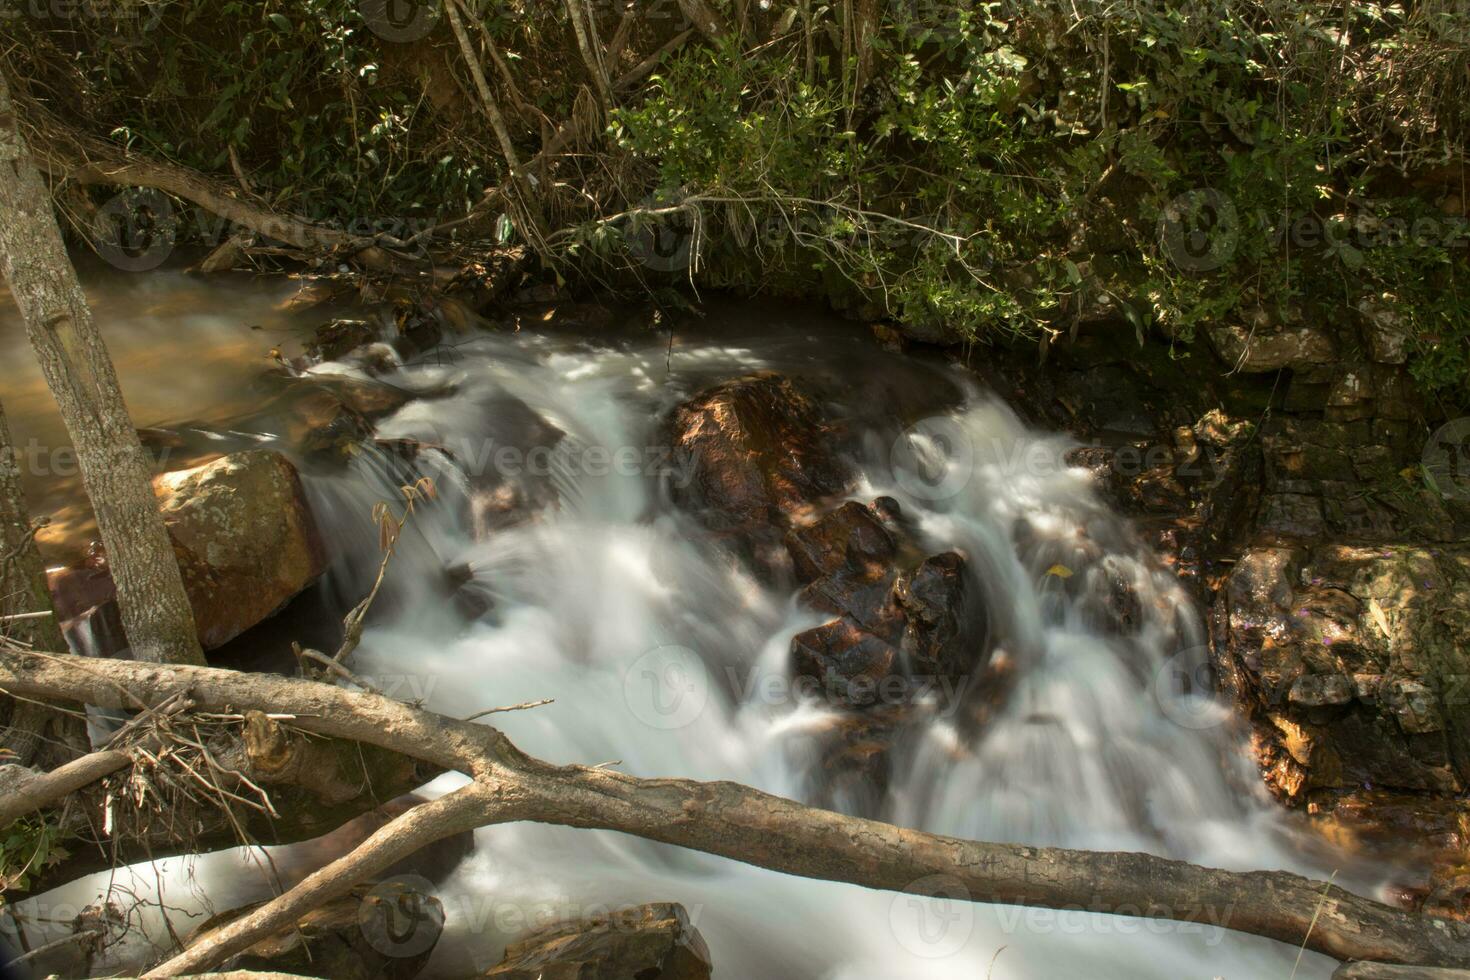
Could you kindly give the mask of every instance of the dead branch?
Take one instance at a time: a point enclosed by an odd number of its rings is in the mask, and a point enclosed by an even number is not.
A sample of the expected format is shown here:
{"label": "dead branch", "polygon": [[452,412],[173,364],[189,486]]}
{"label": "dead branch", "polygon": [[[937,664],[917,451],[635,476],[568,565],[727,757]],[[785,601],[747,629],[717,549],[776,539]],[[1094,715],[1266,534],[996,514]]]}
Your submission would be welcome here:
{"label": "dead branch", "polygon": [[643,779],[603,769],[554,766],[526,755],[495,728],[457,721],[377,696],[310,681],[204,668],[0,652],[0,690],[113,707],[132,697],[151,705],[183,690],[204,709],[289,711],[307,730],[399,751],[470,776],[475,782],[419,816],[378,832],[364,847],[309,878],[309,901],[293,890],[232,927],[237,930],[211,947],[207,960],[200,954],[166,963],[167,976],[218,963],[269,927],[290,921],[295,911],[343,893],[365,876],[431,841],[469,826],[509,820],[529,820],[582,828],[615,830],[791,874],[901,891],[968,895],[972,901],[1087,910],[1114,914],[1203,922],[1304,947],[1341,959],[1433,966],[1470,967],[1470,924],[1397,910],[1326,883],[1283,872],[1229,872],[1144,854],[1083,851],[966,841],[820,810],[736,784],[678,779]]}
{"label": "dead branch", "polygon": [[54,805],[76,791],[130,764],[132,760],[127,752],[107,750],[89,754],[45,773],[39,773],[16,766],[0,767],[0,787],[5,790],[0,800],[0,827],[5,827],[27,813]]}
{"label": "dead branch", "polygon": [[564,0],[568,15],[579,50],[588,69],[596,84],[599,98],[604,114],[610,112],[612,105],[611,83],[609,79],[606,66],[599,53],[594,52],[592,39],[588,36],[592,25],[590,13],[585,11],[580,0]]}
{"label": "dead branch", "polygon": [[487,812],[501,811],[506,819],[519,819],[513,805],[493,798],[497,795],[479,783],[472,783],[458,791],[413,808],[382,827],[354,850],[304,879],[298,886],[219,930],[146,974],[148,978],[176,976],[209,968],[281,930],[292,927],[306,912],[346,893],[354,885],[380,873],[400,859],[436,841],[486,823]]}
{"label": "dead branch", "polygon": [[364,248],[374,242],[336,229],[317,225],[302,217],[277,212],[255,202],[239,199],[229,186],[197,172],[165,161],[148,158],[79,132],[33,102],[16,97],[15,105],[25,111],[25,121],[31,129],[29,142],[37,164],[54,179],[71,179],[92,184],[155,189],[188,201],[239,226],[302,249]]}

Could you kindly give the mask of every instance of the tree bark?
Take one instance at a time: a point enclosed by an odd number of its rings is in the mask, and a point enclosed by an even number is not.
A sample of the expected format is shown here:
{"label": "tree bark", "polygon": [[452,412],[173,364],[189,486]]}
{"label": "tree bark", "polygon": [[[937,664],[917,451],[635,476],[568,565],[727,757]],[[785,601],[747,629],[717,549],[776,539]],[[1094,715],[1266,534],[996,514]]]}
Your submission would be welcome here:
{"label": "tree bark", "polygon": [[22,137],[5,79],[0,75],[0,231],[0,264],[25,322],[27,331],[76,449],[84,485],[91,501],[116,585],[120,610],[134,656],[145,661],[203,664],[204,659],[177,563],[152,490],[149,464],[129,415],[110,359],[66,251],[44,185]]}
{"label": "tree bark", "polygon": [[[23,653],[0,653],[0,689],[34,696],[63,697],[101,706],[155,704],[184,692],[203,709],[228,705],[291,713],[302,729],[388,748],[467,774],[475,781],[444,807],[455,819],[416,820],[414,833],[398,838],[412,812],[380,830],[364,846],[369,854],[349,855],[315,875],[308,899],[291,891],[238,922],[241,941],[266,919],[276,924],[352,887],[363,869],[385,865],[429,841],[472,825],[517,819],[618,831],[796,875],[917,893],[967,896],[971,900],[1208,923],[1312,949],[1340,959],[1465,968],[1470,965],[1470,924],[1397,910],[1325,883],[1282,872],[1228,872],[1138,853],[1093,852],[966,841],[823,811],[729,782],[639,778],[603,769],[555,766],[527,756],[496,729],[435,715],[377,695],[359,694],[318,682],[197,667],[171,667]],[[165,964],[168,976],[207,965],[192,959]],[[211,952],[211,964],[241,949],[225,943]]]}

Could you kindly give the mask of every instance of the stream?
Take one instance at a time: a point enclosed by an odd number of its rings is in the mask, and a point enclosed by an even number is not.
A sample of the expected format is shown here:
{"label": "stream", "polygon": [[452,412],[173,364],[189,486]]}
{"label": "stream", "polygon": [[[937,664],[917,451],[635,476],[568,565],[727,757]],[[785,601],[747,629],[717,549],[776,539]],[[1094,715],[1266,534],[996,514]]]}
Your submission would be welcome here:
{"label": "stream", "polygon": [[[1085,471],[1064,465],[1069,436],[1032,430],[963,369],[935,357],[890,355],[853,325],[783,304],[730,304],[670,336],[619,324],[594,336],[566,329],[456,336],[432,352],[371,372],[414,397],[377,423],[377,437],[423,445],[414,465],[371,450],[335,470],[303,467],[304,482],[333,557],[323,590],[339,615],[369,589],[381,555],[369,512],[415,475],[433,478],[438,498],[414,513],[353,667],[386,690],[453,717],[550,698],[554,703],[490,719],[529,753],[557,763],[608,764],[635,775],[734,780],[778,794],[937,833],[992,841],[1145,852],[1231,869],[1288,869],[1372,890],[1370,871],[1326,862],[1266,795],[1244,739],[1221,706],[1179,686],[1206,658],[1200,614],[1183,588],[1097,496]],[[496,964],[506,942],[537,924],[626,904],[681,901],[709,945],[717,977],[862,978],[1328,978],[1333,960],[1211,926],[967,903],[961,895],[926,899],[786,876],[613,833],[513,824],[477,831],[474,853],[437,888],[448,922],[426,975],[463,978]],[[950,698],[925,697],[893,738],[888,792],[832,776],[821,749],[839,717],[788,682],[790,638],[822,619],[732,561],[700,523],[670,502],[670,484],[688,476],[660,450],[660,427],[674,406],[714,382],[774,370],[819,391],[861,477],[852,500],[891,496],[927,552],[961,552],[984,597],[988,637],[1009,681],[990,693],[991,676],[970,678],[960,704],[991,698],[982,724]],[[98,308],[138,425],[213,427],[231,439],[273,445],[269,421],[229,422],[254,395],[271,346],[297,342],[309,316],[276,309],[289,287],[267,280],[220,287],[164,272],[103,292]],[[136,870],[137,885],[166,888],[170,906],[195,910],[205,892],[218,909],[269,894],[262,868],[240,853],[166,862],[158,881]],[[486,475],[524,477],[539,493],[530,519],[498,527],[482,502]],[[8,380],[4,398],[19,443],[57,438],[38,390]],[[1120,577],[1137,597],[1137,628],[1119,632],[1101,612]],[[76,494],[51,482],[31,488],[35,505],[67,514]],[[97,877],[44,897],[83,905]],[[24,361],[12,316],[0,314],[10,362]],[[322,364],[313,371],[368,377],[365,363]],[[432,796],[458,785],[447,775],[427,788]]]}

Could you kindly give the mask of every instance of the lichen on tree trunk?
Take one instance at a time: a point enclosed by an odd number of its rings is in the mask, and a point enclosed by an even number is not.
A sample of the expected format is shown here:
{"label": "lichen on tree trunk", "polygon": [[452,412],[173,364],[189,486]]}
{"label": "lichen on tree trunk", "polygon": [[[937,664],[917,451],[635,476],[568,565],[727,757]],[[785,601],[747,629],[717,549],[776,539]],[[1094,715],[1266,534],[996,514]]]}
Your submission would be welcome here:
{"label": "lichen on tree trunk", "polygon": [[151,488],[150,467],[125,406],[115,372],[64,246],[46,190],[19,130],[8,87],[0,77],[0,263],[78,455],[82,478],[94,510],[116,584],[122,618],[135,658],[149,661],[200,664],[205,663],[181,576]]}

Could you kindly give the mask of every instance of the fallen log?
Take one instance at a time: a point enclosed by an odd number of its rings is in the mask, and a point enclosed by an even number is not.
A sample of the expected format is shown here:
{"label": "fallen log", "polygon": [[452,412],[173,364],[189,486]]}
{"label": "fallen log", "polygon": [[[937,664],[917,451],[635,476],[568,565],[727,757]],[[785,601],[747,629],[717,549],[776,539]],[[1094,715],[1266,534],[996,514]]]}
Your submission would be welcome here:
{"label": "fallen log", "polygon": [[557,766],[529,757],[495,728],[440,716],[374,694],[356,693],[319,682],[214,669],[10,652],[0,653],[0,691],[118,708],[186,695],[203,709],[288,712],[307,731],[372,744],[466,774],[472,783],[437,801],[413,809],[376,831],[363,845],[213,937],[209,947],[186,950],[148,975],[175,976],[209,968],[429,842],[473,827],[522,819],[583,828],[615,830],[795,875],[920,894],[967,896],[970,900],[1207,923],[1304,947],[1336,958],[1419,966],[1470,967],[1470,924],[1398,910],[1327,883],[1284,872],[1230,872],[1139,853],[1094,852],[970,841],[917,831],[813,808],[734,783],[638,778],[605,769]]}
{"label": "fallen log", "polygon": [[1470,971],[1440,968],[1391,965],[1379,963],[1355,962],[1340,966],[1332,975],[1332,980],[1470,980]]}

